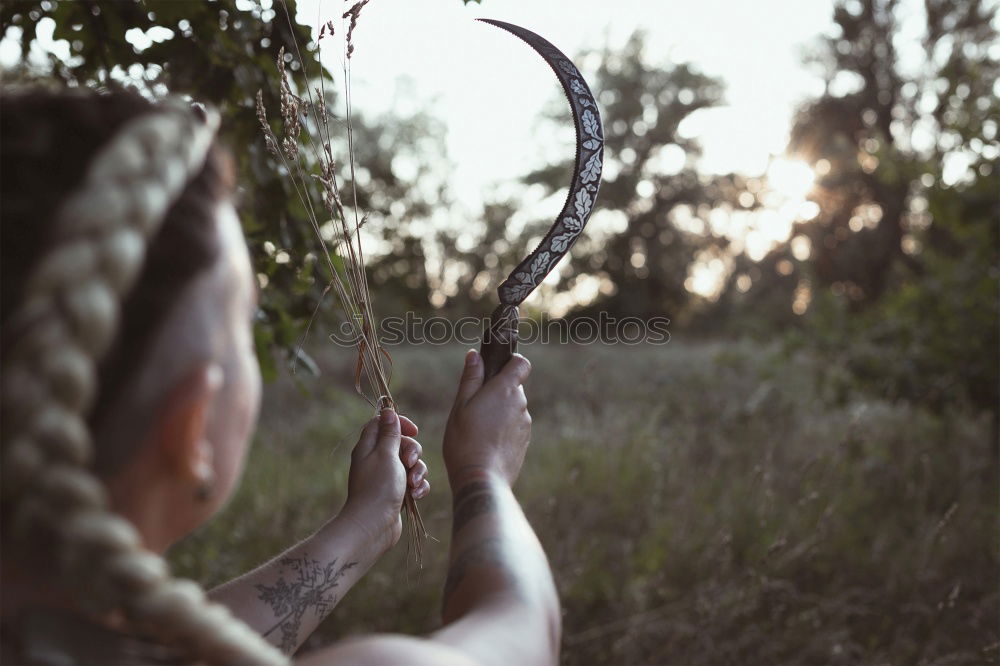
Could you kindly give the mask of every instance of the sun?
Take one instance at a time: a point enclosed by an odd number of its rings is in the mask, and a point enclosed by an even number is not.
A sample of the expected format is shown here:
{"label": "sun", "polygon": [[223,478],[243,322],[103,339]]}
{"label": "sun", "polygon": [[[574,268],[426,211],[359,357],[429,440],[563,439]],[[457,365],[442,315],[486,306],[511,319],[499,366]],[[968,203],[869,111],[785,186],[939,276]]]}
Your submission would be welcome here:
{"label": "sun", "polygon": [[801,160],[784,158],[777,158],[772,160],[767,171],[767,180],[772,189],[789,200],[803,200],[810,192],[814,184],[816,175],[811,167],[805,162]]}

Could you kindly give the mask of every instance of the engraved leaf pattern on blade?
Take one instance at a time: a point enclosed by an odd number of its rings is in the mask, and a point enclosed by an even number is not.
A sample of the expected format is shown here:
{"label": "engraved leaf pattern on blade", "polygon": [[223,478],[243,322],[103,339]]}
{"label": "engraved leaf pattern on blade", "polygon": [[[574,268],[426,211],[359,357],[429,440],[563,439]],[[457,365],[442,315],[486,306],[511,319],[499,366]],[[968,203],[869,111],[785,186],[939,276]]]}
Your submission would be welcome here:
{"label": "engraved leaf pattern on blade", "polygon": [[554,251],[562,253],[566,252],[569,246],[577,234],[571,233],[565,233],[558,236],[553,237],[551,245]]}
{"label": "engraved leaf pattern on blade", "polygon": [[523,300],[533,289],[535,285],[529,284],[521,284],[519,285],[512,285],[505,288],[505,292],[508,296],[509,299],[519,301]]}
{"label": "engraved leaf pattern on blade", "polygon": [[580,235],[594,207],[602,173],[603,141],[600,117],[596,102],[580,72],[568,58],[545,39],[526,29],[498,21],[484,20],[513,34],[526,42],[547,61],[559,80],[570,104],[577,136],[577,154],[572,181],[565,205],[557,220],[536,249],[524,259],[497,290],[502,304],[516,305],[525,299],[555,266]]}
{"label": "engraved leaf pattern on blade", "polygon": [[600,127],[598,121],[592,110],[588,109],[583,112],[581,119],[584,132],[591,138],[585,140],[582,145],[589,150],[596,150],[600,148],[603,140],[600,134]]}
{"label": "engraved leaf pattern on blade", "polygon": [[518,272],[515,276],[521,283],[529,285],[536,285],[539,277],[545,275],[548,271],[550,256],[549,251],[543,251],[536,256],[527,272]]}
{"label": "engraved leaf pattern on blade", "polygon": [[575,209],[578,217],[581,221],[581,226],[589,214],[592,208],[592,200],[589,192],[585,189],[582,189],[577,192],[574,202]]}
{"label": "engraved leaf pattern on blade", "polygon": [[581,178],[584,183],[590,183],[599,180],[600,178],[602,167],[601,153],[598,151],[591,156],[587,162],[581,175]]}

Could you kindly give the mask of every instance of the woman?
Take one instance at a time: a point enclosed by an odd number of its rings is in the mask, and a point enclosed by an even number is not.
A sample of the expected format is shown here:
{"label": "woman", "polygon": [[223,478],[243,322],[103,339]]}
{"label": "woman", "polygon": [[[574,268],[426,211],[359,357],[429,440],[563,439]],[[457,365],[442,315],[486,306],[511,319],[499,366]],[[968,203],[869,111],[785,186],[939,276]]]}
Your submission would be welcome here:
{"label": "woman", "polygon": [[[353,452],[347,500],[342,510],[310,538],[254,571],[206,595],[195,584],[168,577],[161,552],[215,513],[236,486],[255,421],[261,388],[249,324],[255,308],[254,276],[230,195],[229,167],[214,138],[215,114],[173,103],[153,105],[130,93],[33,92],[2,95],[2,209],[2,375],[3,663],[77,664],[148,663],[281,664],[352,585],[401,535],[399,511],[405,491],[420,499],[430,490],[414,423],[388,409],[366,425]],[[530,425],[522,385],[531,369],[524,357],[515,357],[498,376],[484,384],[482,361],[470,351],[445,433],[444,454],[455,511],[442,629],[428,637],[370,636],[311,653],[303,664],[548,664],[557,662],[560,626],[558,602],[545,556],[511,492],[527,447]],[[280,579],[301,570],[318,582],[307,599],[282,596]]]}

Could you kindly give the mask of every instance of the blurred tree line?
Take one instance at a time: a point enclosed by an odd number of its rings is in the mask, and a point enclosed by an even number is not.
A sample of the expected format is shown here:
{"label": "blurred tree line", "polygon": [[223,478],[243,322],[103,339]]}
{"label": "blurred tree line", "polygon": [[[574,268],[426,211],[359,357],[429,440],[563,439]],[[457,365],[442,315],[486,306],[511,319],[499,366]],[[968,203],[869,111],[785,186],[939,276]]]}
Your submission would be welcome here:
{"label": "blurred tree line", "polygon": [[[995,427],[1000,403],[1000,97],[996,2],[925,0],[920,48],[901,56],[901,3],[897,0],[842,0],[834,6],[832,36],[822,39],[808,59],[826,80],[825,93],[801,106],[793,127],[786,155],[809,164],[817,178],[809,198],[818,206],[818,216],[797,221],[790,238],[756,261],[713,232],[710,215],[762,207],[769,189],[766,176],[757,183],[737,175],[707,177],[692,167],[698,144],[679,135],[678,124],[692,112],[721,102],[720,84],[684,65],[653,66],[645,62],[641,33],[620,50],[600,52],[596,71],[588,74],[602,104],[607,140],[606,175],[598,208],[626,213],[624,228],[607,237],[590,235],[576,246],[564,274],[570,287],[576,276],[597,275],[609,285],[594,301],[571,314],[668,315],[680,330],[697,335],[754,335],[767,339],[783,336],[791,350],[806,346],[829,357],[828,371],[822,379],[840,400],[859,384],[889,399],[909,399],[937,407],[959,403],[993,411]],[[717,298],[696,297],[686,285],[695,263],[726,254],[733,263]],[[566,183],[567,163],[529,173],[526,180],[555,192]],[[683,167],[665,170],[659,157],[668,151],[687,156]]]}
{"label": "blurred tree line", "polygon": [[[682,65],[652,67],[644,61],[642,35],[636,35],[621,51],[600,53],[598,69],[589,76],[603,106],[607,140],[606,176],[598,206],[627,214],[625,228],[607,238],[580,240],[565,276],[597,274],[612,287],[574,314],[603,310],[622,315],[668,314],[681,330],[697,335],[755,335],[766,339],[785,338],[790,351],[806,346],[829,357],[828,370],[821,379],[840,400],[860,385],[888,398],[913,400],[937,407],[958,403],[992,411],[996,425],[1000,399],[1000,97],[996,2],[925,0],[920,48],[902,57],[899,0],[842,0],[834,6],[832,35],[821,40],[808,59],[827,81],[823,95],[800,106],[786,154],[809,164],[817,178],[809,199],[818,205],[818,216],[797,221],[789,238],[756,262],[743,251],[730,251],[731,269],[717,298],[697,298],[685,284],[696,262],[727,253],[728,241],[712,232],[709,215],[761,207],[769,188],[766,177],[755,183],[738,175],[707,177],[690,166],[664,172],[658,156],[670,149],[696,158],[698,143],[678,136],[678,125],[688,114],[721,101],[720,84]],[[525,179],[556,191],[565,181],[566,164],[536,171]],[[690,216],[701,222],[691,232]]]}
{"label": "blurred tree line", "polygon": [[[799,108],[787,155],[808,162],[818,177],[811,196],[819,215],[795,224],[791,237],[756,262],[714,229],[709,217],[761,209],[769,187],[766,178],[706,175],[697,171],[698,142],[678,131],[685,118],[723,101],[722,84],[686,64],[650,63],[641,33],[620,49],[604,49],[579,59],[602,105],[607,141],[605,179],[591,228],[560,268],[560,291],[592,286],[569,318],[605,311],[621,316],[668,316],[678,329],[702,335],[757,335],[819,350],[831,359],[825,381],[843,398],[859,383],[886,396],[942,405],[958,401],[997,411],[1000,302],[1000,164],[996,6],[981,0],[925,0],[920,57],[901,55],[899,0],[838,0],[831,32],[809,58],[828,84],[823,94]],[[252,98],[262,88],[268,108],[277,109],[275,55],[283,45],[290,70],[320,75],[316,46],[278,1],[254,0],[120,2],[16,0],[0,7],[3,35],[19,39],[26,54],[42,18],[55,21],[54,38],[70,42],[69,60],[53,59],[40,75],[69,85],[112,86],[122,79],[153,94],[167,89],[218,105],[225,112],[224,139],[237,150],[242,216],[265,289],[258,341],[266,369],[272,348],[290,350],[315,307],[326,280],[314,270],[315,243],[289,182],[267,154],[254,117]],[[514,196],[488,202],[471,243],[468,229],[431,223],[452,203],[441,168],[442,132],[430,114],[354,118],[360,201],[382,246],[368,263],[377,307],[386,314],[409,310],[464,316],[489,312],[495,285],[541,237],[551,220],[537,220],[513,233],[507,222],[520,207]],[[696,296],[688,284],[695,266],[716,259],[725,262],[725,282],[715,297]],[[529,170],[522,182],[558,198],[568,182],[568,161]],[[141,50],[124,39],[130,29],[149,34],[156,26],[170,30]],[[39,77],[28,67],[4,74],[7,81]],[[549,121],[567,123],[562,99]],[[340,91],[329,92],[332,109]]]}
{"label": "blurred tree line", "polygon": [[996,426],[1000,386],[1000,144],[998,140],[1000,64],[995,2],[925,0],[920,58],[902,54],[901,17],[899,0],[850,0],[836,4],[833,36],[826,38],[811,58],[827,82],[824,94],[800,108],[787,152],[810,163],[818,177],[812,198],[819,206],[819,215],[796,226],[793,235],[808,252],[793,252],[794,237],[764,258],[749,290],[735,288],[741,271],[735,271],[717,307],[732,324],[757,319],[788,322],[788,304],[805,305],[794,342],[819,348],[830,358],[828,379],[843,398],[856,381],[891,399],[904,398],[938,406],[958,402],[993,411]]}

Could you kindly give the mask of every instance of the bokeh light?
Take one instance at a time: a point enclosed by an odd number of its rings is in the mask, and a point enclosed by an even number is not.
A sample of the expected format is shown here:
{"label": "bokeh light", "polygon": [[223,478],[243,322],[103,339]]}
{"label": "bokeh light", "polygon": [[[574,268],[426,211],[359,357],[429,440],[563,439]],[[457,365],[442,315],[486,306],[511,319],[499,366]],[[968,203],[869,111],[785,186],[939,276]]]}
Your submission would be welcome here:
{"label": "bokeh light", "polygon": [[811,167],[802,160],[783,158],[776,158],[771,163],[767,171],[768,182],[774,190],[788,199],[803,199],[809,194],[815,182],[815,173]]}

